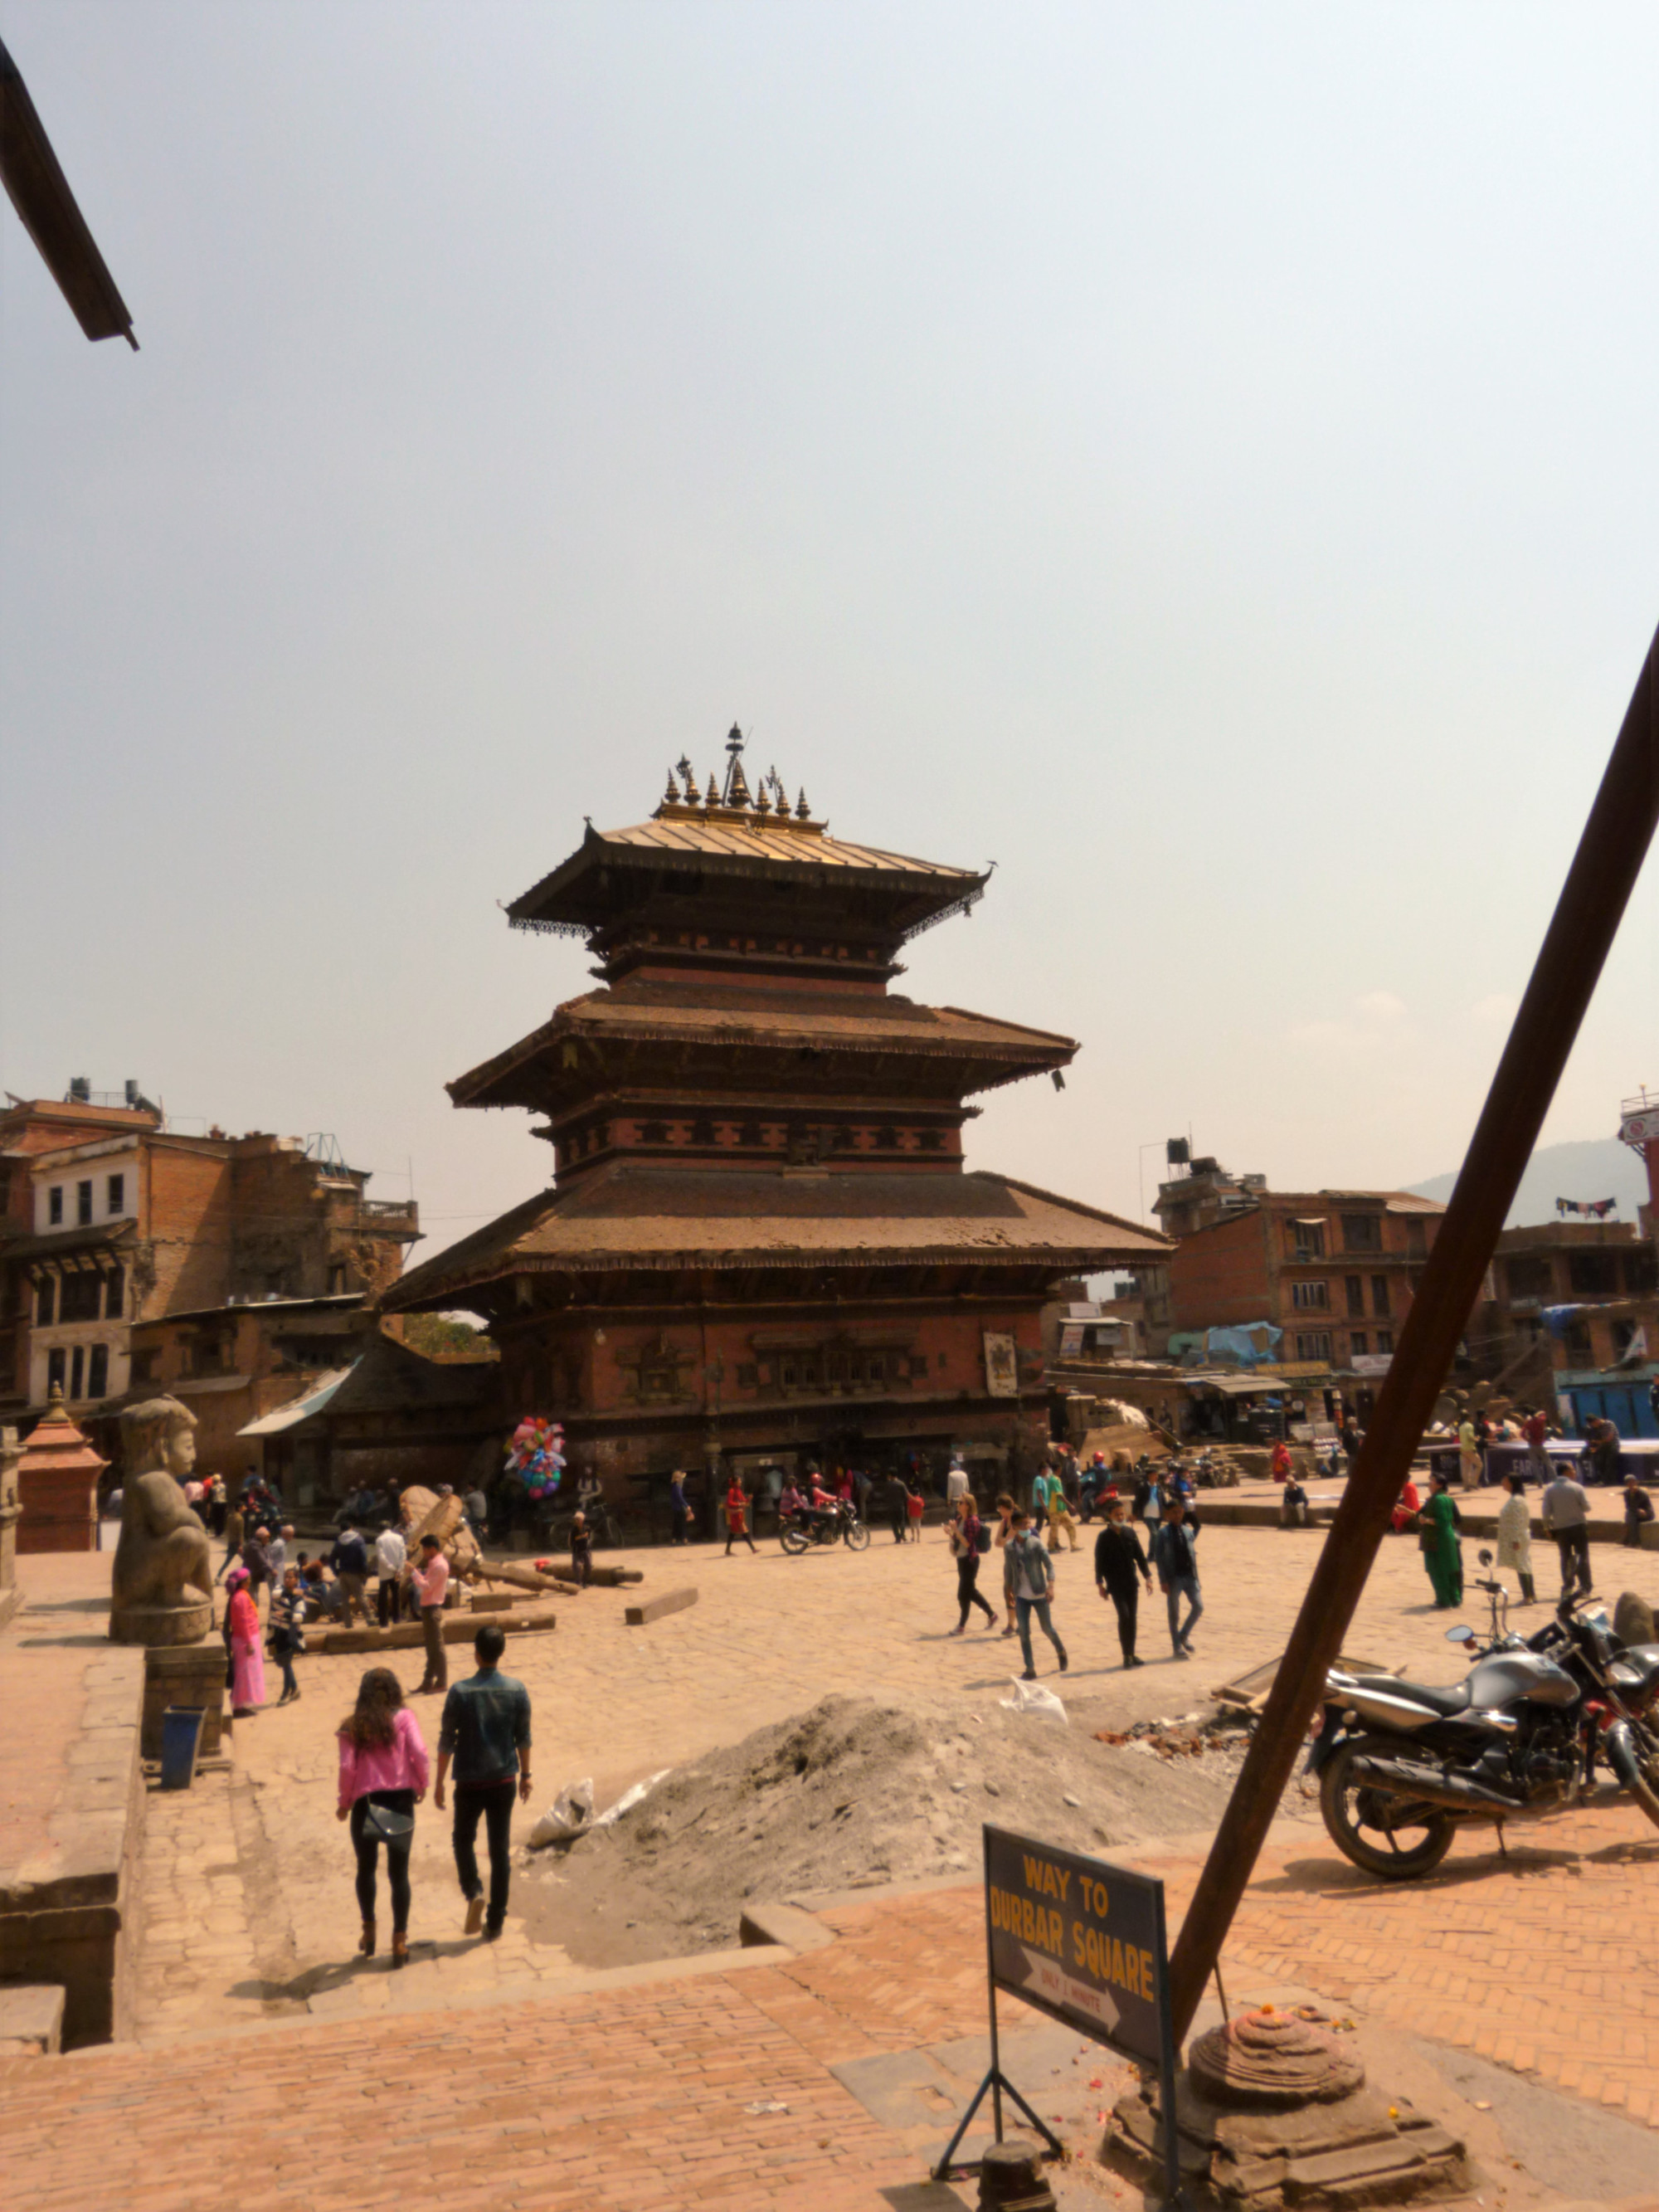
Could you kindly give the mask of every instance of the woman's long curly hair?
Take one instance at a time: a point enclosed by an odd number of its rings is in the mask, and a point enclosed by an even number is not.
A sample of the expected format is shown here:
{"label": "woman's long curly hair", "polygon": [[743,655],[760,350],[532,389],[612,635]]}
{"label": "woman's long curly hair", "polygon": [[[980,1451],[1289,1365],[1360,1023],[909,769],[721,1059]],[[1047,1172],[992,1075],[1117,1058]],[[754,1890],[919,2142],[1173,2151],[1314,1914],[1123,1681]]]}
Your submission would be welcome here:
{"label": "woman's long curly hair", "polygon": [[399,1679],[387,1668],[379,1667],[368,1670],[362,1678],[356,1708],[343,1720],[337,1733],[358,1751],[389,1747],[394,1740],[396,1715],[404,1702]]}

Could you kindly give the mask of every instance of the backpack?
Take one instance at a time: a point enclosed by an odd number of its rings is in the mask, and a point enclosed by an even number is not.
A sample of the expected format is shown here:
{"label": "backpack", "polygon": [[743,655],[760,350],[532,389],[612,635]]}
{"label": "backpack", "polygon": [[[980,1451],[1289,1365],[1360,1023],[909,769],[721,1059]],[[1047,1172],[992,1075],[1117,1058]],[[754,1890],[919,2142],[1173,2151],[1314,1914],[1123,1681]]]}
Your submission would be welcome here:
{"label": "backpack", "polygon": [[976,1551],[981,1556],[988,1554],[992,1547],[992,1532],[988,1524],[982,1521],[977,1524]]}

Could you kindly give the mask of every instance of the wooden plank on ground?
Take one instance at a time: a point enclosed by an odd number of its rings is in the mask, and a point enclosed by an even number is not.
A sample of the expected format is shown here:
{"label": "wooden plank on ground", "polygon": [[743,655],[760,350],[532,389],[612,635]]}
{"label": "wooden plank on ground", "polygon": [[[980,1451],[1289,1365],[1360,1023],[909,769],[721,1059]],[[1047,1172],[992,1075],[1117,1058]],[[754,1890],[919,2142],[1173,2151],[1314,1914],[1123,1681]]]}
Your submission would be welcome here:
{"label": "wooden plank on ground", "polygon": [[[420,1647],[424,1640],[422,1623],[406,1623],[386,1629],[360,1628],[331,1630],[319,1637],[308,1631],[308,1648],[330,1656],[371,1653]],[[557,1617],[550,1611],[501,1616],[499,1624],[507,1635],[553,1629]],[[447,1615],[442,1625],[442,1640],[447,1644],[471,1641],[483,1624],[470,1613],[457,1611]]]}
{"label": "wooden plank on ground", "polygon": [[624,1613],[625,1626],[645,1626],[667,1615],[687,1608],[697,1603],[699,1593],[695,1586],[662,1593],[650,1599],[627,1605]]}

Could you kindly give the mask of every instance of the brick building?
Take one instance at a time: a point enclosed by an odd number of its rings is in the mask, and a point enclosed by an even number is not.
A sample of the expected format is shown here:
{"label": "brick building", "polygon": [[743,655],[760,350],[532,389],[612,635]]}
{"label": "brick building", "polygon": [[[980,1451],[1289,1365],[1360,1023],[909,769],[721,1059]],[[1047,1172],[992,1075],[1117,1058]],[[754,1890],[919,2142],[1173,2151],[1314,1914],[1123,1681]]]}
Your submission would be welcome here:
{"label": "brick building", "polygon": [[394,1278],[419,1230],[415,1205],[367,1199],[368,1171],[347,1167],[331,1139],[304,1140],[265,1133],[186,1135],[166,1128],[155,1109],[64,1106],[19,1100],[0,1124],[8,1166],[5,1231],[0,1237],[0,1312],[4,1316],[2,1419],[37,1417],[55,1383],[82,1420],[111,1412],[130,1389],[134,1327],[271,1298],[365,1298]]}
{"label": "brick building", "polygon": [[448,1086],[457,1105],[531,1108],[555,1154],[555,1186],[403,1278],[385,1300],[392,1312],[463,1308],[483,1315],[501,1349],[504,1419],[533,1410],[564,1419],[575,1465],[593,1469],[623,1503],[672,1470],[896,1462],[963,1448],[994,1466],[1040,1451],[1048,1435],[1040,1312],[1057,1279],[1163,1257],[1163,1241],[1110,1215],[964,1164],[970,1095],[1066,1066],[1078,1048],[1070,1038],[890,993],[903,944],[982,896],[986,877],[836,840],[771,778],[750,798],[734,732],[726,781],[699,799],[687,764],[648,823],[586,837],[574,854],[507,910],[516,927],[582,937],[599,960],[603,987],[559,1006],[544,1025]]}
{"label": "brick building", "polygon": [[1559,1220],[1501,1233],[1482,1301],[1471,1320],[1467,1345],[1476,1368],[1520,1401],[1553,1404],[1569,1429],[1580,1429],[1591,1416],[1608,1415],[1625,1436],[1659,1434],[1650,1393],[1659,1370],[1659,1252],[1633,1223]]}
{"label": "brick building", "polygon": [[1386,1370],[1444,1208],[1437,1202],[1400,1191],[1273,1192],[1260,1176],[1234,1180],[1206,1172],[1214,1163],[1200,1162],[1193,1176],[1161,1185],[1155,1211],[1177,1243],[1169,1266],[1174,1340],[1177,1349],[1182,1334],[1266,1322],[1283,1332],[1276,1358],[1310,1378],[1319,1372],[1375,1379]]}

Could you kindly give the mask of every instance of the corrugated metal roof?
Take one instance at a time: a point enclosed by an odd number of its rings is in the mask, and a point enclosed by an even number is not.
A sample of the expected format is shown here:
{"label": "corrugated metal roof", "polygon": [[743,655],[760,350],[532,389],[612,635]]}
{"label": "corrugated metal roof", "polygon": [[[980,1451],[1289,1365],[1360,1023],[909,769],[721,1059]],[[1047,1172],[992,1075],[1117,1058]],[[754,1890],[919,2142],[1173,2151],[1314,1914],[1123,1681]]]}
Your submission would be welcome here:
{"label": "corrugated metal roof", "polygon": [[310,1389],[296,1399],[249,1424],[237,1431],[239,1437],[258,1437],[277,1434],[315,1415],[325,1408],[352,1372],[351,1366],[325,1373]]}
{"label": "corrugated metal roof", "polygon": [[599,843],[781,861],[790,864],[907,873],[968,883],[977,879],[977,872],[836,839],[826,833],[716,813],[706,820],[679,818],[655,819],[624,829],[597,833]]}

